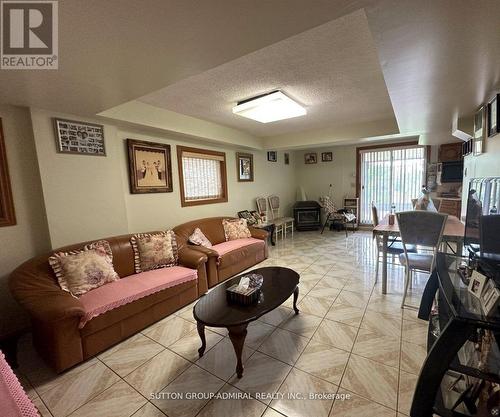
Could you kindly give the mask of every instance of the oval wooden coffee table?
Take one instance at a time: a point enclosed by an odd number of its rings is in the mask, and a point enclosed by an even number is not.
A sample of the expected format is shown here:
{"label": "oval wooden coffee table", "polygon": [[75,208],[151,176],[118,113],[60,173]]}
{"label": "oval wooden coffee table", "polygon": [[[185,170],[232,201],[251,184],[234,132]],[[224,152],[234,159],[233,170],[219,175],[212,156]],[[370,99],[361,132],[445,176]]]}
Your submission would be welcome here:
{"label": "oval wooden coffee table", "polygon": [[248,324],[281,305],[293,294],[293,308],[296,314],[300,313],[296,305],[299,292],[298,286],[299,282],[299,274],[291,269],[282,267],[264,267],[247,272],[261,274],[264,278],[259,301],[254,304],[245,306],[227,302],[226,289],[232,285],[239,282],[240,278],[246,273],[223,282],[214,288],[207,294],[201,297],[193,309],[193,315],[197,322],[197,326],[202,345],[198,351],[201,358],[206,348],[205,326],[214,327],[224,327],[228,329],[230,339],[234,348],[237,360],[236,372],[239,379],[243,376],[242,353]]}

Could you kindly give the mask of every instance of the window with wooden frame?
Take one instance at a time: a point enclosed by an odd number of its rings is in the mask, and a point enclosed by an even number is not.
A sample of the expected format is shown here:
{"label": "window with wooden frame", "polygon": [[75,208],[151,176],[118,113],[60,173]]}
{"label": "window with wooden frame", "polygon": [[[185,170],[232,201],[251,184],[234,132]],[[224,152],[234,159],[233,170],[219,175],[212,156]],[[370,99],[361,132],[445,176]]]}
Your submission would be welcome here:
{"label": "window with wooden frame", "polygon": [[0,227],[5,226],[11,226],[16,224],[13,200],[9,175],[7,162],[7,158],[2,125],[2,121],[0,118]]}
{"label": "window with wooden frame", "polygon": [[177,155],[180,185],[181,205],[183,207],[197,205],[228,202],[226,162],[225,153],[203,149],[180,146],[177,146]]}

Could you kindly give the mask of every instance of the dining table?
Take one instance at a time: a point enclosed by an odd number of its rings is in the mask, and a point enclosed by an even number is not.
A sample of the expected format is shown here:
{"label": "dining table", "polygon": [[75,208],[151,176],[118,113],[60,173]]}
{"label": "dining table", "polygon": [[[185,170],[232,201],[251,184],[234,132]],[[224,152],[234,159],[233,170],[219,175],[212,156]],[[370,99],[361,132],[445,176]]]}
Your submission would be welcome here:
{"label": "dining table", "polygon": [[[393,224],[389,224],[389,214],[387,214],[373,230],[373,236],[382,236],[382,294],[387,294],[387,270],[388,252],[387,254],[388,243],[391,237],[396,237],[400,236],[400,232],[396,217]],[[444,245],[444,252],[451,248],[450,243],[456,244],[456,253],[458,254],[462,253],[465,230],[465,225],[460,219],[452,215],[448,215],[443,234],[442,239]]]}

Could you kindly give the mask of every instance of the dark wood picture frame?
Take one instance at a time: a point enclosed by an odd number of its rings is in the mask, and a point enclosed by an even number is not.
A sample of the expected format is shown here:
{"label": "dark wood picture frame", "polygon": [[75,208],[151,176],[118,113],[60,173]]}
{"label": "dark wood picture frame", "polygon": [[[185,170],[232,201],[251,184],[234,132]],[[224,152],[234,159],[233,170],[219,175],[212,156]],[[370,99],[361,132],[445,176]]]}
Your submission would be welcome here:
{"label": "dark wood picture frame", "polygon": [[333,152],[322,152],[321,154],[322,162],[332,162],[333,160]]}
{"label": "dark wood picture frame", "polygon": [[277,162],[277,151],[268,151],[267,154],[267,160],[270,162]]}
{"label": "dark wood picture frame", "polygon": [[[500,94],[496,94],[492,100],[488,102],[487,107],[487,136],[490,137],[494,136],[500,132],[500,113],[498,107],[500,103]],[[494,127],[493,123],[494,121]]]}
{"label": "dark wood picture frame", "polygon": [[2,120],[0,117],[0,227],[16,225],[15,211],[12,192],[8,167],[6,150],[3,131]]}
{"label": "dark wood picture frame", "polygon": [[311,152],[309,153],[305,153],[304,156],[304,160],[305,164],[317,164],[318,161],[317,154],[316,152]]}
{"label": "dark wood picture frame", "polygon": [[[253,154],[247,153],[237,152],[236,155],[237,177],[237,182],[254,182],[254,169]],[[243,163],[248,160],[248,164],[249,171],[247,179],[243,175],[243,171],[244,167]]]}
{"label": "dark wood picture frame", "polygon": [[[131,194],[160,193],[173,192],[171,157],[171,147],[167,144],[131,139],[126,140],[128,152],[129,168],[130,190]],[[138,165],[137,152],[142,152],[143,157],[148,159],[153,158],[153,162],[143,159],[143,165]],[[151,153],[151,157],[145,157],[146,153]],[[151,176],[151,179],[147,181],[146,176]],[[162,171],[165,178],[161,179]],[[144,179],[143,185],[139,182]],[[140,179],[140,173],[144,175]],[[154,175],[158,176],[156,179]]]}
{"label": "dark wood picture frame", "polygon": [[[56,146],[57,153],[96,156],[106,156],[105,140],[104,135],[104,126],[102,125],[86,122],[65,119],[53,118],[55,132]],[[70,142],[72,138],[70,135],[72,134],[71,127],[62,127],[65,125],[79,125],[81,128],[76,131],[75,136],[79,133],[87,135],[85,138],[78,138],[74,137],[75,143],[73,147]],[[88,152],[81,150],[64,149],[67,147],[76,149],[95,146],[90,141],[93,141],[100,146],[97,147],[102,149],[97,152]],[[65,129],[69,130],[64,133],[68,137],[61,136],[62,130],[60,129]],[[90,142],[86,146],[83,142],[84,139]],[[70,143],[62,143],[67,140]],[[79,141],[80,140],[79,144],[75,144]],[[86,138],[92,136],[88,139]]]}
{"label": "dark wood picture frame", "polygon": [[[179,177],[180,188],[181,206],[184,207],[227,202],[228,200],[227,173],[226,158],[226,154],[223,152],[214,151],[205,149],[189,147],[177,145],[177,161]],[[222,158],[221,163],[221,177],[223,194],[221,198],[186,201],[184,189],[184,181],[182,161],[182,156],[183,152],[189,152],[201,154],[217,156]]]}

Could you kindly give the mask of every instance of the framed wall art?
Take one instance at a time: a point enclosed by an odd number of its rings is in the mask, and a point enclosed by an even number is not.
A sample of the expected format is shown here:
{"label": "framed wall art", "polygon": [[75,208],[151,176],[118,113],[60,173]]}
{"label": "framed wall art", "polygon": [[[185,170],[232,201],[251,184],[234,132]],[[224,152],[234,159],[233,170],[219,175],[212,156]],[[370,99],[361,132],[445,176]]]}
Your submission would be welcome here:
{"label": "framed wall art", "polygon": [[268,151],[267,154],[267,160],[271,162],[277,162],[277,151]]}
{"label": "framed wall art", "polygon": [[149,193],[173,192],[171,161],[171,150],[170,145],[166,144],[127,139],[129,163],[130,193],[134,194]]}
{"label": "framed wall art", "polygon": [[284,163],[285,165],[289,165],[290,163],[290,158],[289,153],[284,153]]}
{"label": "framed wall art", "polygon": [[254,173],[253,156],[252,154],[236,152],[237,170],[237,180],[240,182],[254,182]]}
{"label": "framed wall art", "polygon": [[15,215],[12,191],[7,162],[7,158],[2,125],[2,121],[0,118],[0,227],[5,226],[12,226],[16,224],[16,219]]}
{"label": "framed wall art", "polygon": [[329,162],[333,161],[333,152],[322,152],[321,154],[322,158],[322,162]]}
{"label": "framed wall art", "polygon": [[495,136],[500,130],[500,115],[498,109],[499,93],[487,104],[487,133],[488,137]]}
{"label": "framed wall art", "polygon": [[101,156],[106,156],[104,136],[104,126],[91,123],[67,120],[55,118],[54,121],[56,140],[57,152],[62,153]]}
{"label": "framed wall art", "polygon": [[485,111],[485,106],[481,106],[477,111],[474,116],[474,126],[473,149],[474,155],[481,155],[484,151],[484,140],[485,134],[484,136],[485,131],[484,127]]}
{"label": "framed wall art", "polygon": [[305,152],[304,157],[305,164],[316,164],[317,162],[317,153],[306,153]]}
{"label": "framed wall art", "polygon": [[462,143],[462,157],[470,154],[473,152],[474,144],[474,139],[470,139],[467,141]]}

